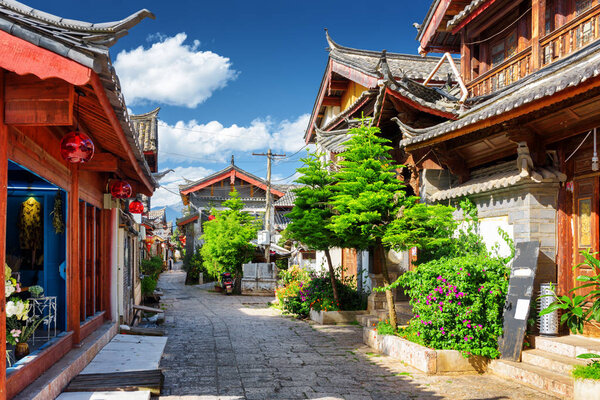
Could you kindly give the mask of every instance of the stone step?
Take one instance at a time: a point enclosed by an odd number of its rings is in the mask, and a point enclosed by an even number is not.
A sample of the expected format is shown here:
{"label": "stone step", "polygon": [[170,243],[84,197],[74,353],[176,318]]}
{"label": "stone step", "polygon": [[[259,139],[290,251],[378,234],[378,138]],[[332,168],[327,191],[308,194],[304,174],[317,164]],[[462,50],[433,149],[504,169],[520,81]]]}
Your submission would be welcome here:
{"label": "stone step", "polygon": [[488,371],[501,377],[514,380],[538,390],[551,393],[562,398],[573,398],[573,379],[565,375],[554,372],[542,367],[537,366],[520,362],[514,362],[502,360],[492,360],[488,367]]}
{"label": "stone step", "polygon": [[522,352],[521,358],[523,363],[534,365],[545,369],[551,371],[568,376],[575,365],[586,365],[587,361],[585,360],[568,357],[537,349],[530,349]]}
{"label": "stone step", "polygon": [[[396,312],[397,320],[398,325],[406,325],[410,319],[414,316],[412,313],[408,313]],[[377,311],[370,313],[374,315],[375,315],[381,320],[385,320],[389,319],[389,312],[386,310],[377,310]]]}
{"label": "stone step", "polygon": [[368,327],[370,328],[376,326],[379,321],[379,319],[376,315],[364,314],[366,315],[361,315],[357,316],[357,320],[360,325],[364,327]]}
{"label": "stone step", "polygon": [[574,358],[578,355],[585,353],[591,353],[600,354],[600,340],[580,336],[570,335],[572,336],[552,337],[534,336],[532,342],[535,349],[541,350],[567,357]]}

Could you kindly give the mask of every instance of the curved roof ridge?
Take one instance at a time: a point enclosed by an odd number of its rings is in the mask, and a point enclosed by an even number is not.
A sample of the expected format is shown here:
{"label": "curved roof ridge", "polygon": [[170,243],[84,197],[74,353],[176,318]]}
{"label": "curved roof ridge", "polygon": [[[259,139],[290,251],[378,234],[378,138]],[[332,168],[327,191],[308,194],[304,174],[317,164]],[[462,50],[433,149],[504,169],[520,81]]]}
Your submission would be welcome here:
{"label": "curved roof ridge", "polygon": [[142,114],[138,114],[132,115],[131,116],[132,119],[137,119],[152,116],[156,116],[160,110],[161,108],[162,107],[158,107],[153,110]]}
{"label": "curved roof ridge", "polygon": [[147,9],[142,9],[122,20],[102,23],[93,23],[71,19],[64,18],[35,9],[17,1],[13,0],[0,0],[0,6],[18,13],[58,27],[62,27],[77,31],[91,33],[115,33],[132,28],[145,18],[155,19],[155,15]]}

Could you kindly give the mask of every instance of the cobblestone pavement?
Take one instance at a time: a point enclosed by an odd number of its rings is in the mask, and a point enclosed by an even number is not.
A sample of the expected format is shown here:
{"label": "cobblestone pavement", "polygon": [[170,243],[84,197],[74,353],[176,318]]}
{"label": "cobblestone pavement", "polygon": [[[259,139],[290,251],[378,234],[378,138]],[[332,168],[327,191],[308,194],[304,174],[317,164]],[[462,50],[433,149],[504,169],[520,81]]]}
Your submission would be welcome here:
{"label": "cobblestone pavement", "polygon": [[269,399],[455,399],[555,399],[548,395],[490,375],[428,376],[391,358],[372,353],[362,342],[362,328],[355,326],[338,326],[320,327],[279,315],[279,311],[266,307],[270,297],[229,296],[183,285],[185,274],[179,270],[162,274],[159,285],[164,291],[163,303],[167,306],[165,324],[169,338],[161,364],[166,379],[160,400]]}

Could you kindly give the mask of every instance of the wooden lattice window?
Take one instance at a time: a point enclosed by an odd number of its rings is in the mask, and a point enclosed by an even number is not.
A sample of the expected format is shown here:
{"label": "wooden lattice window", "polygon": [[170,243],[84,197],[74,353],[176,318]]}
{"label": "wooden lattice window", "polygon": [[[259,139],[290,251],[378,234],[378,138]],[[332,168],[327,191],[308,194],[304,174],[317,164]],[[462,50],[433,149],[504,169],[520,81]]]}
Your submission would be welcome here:
{"label": "wooden lattice window", "polygon": [[576,15],[580,15],[589,9],[592,5],[592,0],[575,0],[575,11]]}
{"label": "wooden lattice window", "polygon": [[517,53],[517,45],[518,43],[516,30],[515,30],[499,41],[495,42],[491,47],[491,62],[492,66],[496,66],[501,63],[505,60],[513,56]]}

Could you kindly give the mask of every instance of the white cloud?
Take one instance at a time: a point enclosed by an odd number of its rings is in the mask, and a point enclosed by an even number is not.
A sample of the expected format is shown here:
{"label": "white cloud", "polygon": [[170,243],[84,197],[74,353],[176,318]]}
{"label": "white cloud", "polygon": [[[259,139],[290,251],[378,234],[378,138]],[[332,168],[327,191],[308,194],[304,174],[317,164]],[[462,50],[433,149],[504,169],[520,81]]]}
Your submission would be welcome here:
{"label": "white cloud", "polygon": [[159,150],[161,162],[168,161],[183,163],[212,162],[225,162],[232,152],[248,152],[267,149],[270,147],[273,151],[295,152],[304,146],[304,133],[309,121],[309,114],[303,114],[293,121],[285,120],[279,123],[273,122],[270,118],[253,120],[248,126],[239,126],[235,124],[227,127],[216,121],[201,124],[194,120],[186,122],[180,121],[173,125],[168,125],[161,121],[159,125]]}
{"label": "white cloud", "polygon": [[181,198],[179,194],[179,186],[188,183],[188,181],[195,181],[205,177],[213,173],[214,171],[200,166],[194,167],[174,167],[174,172],[171,172],[159,181],[161,186],[157,189],[152,197],[152,208],[175,205],[181,203]]}
{"label": "white cloud", "polygon": [[139,47],[129,51],[121,51],[117,56],[114,64],[119,76],[123,92],[128,103],[132,105],[139,104],[149,101],[171,105],[193,108],[210,97],[213,92],[226,86],[228,82],[236,78],[238,74],[232,67],[230,59],[211,52],[199,50],[200,43],[197,39],[190,45],[184,43],[188,36],[184,33],[180,33],[172,37],[168,37],[158,34],[149,37],[159,40],[152,44],[150,48]]}

